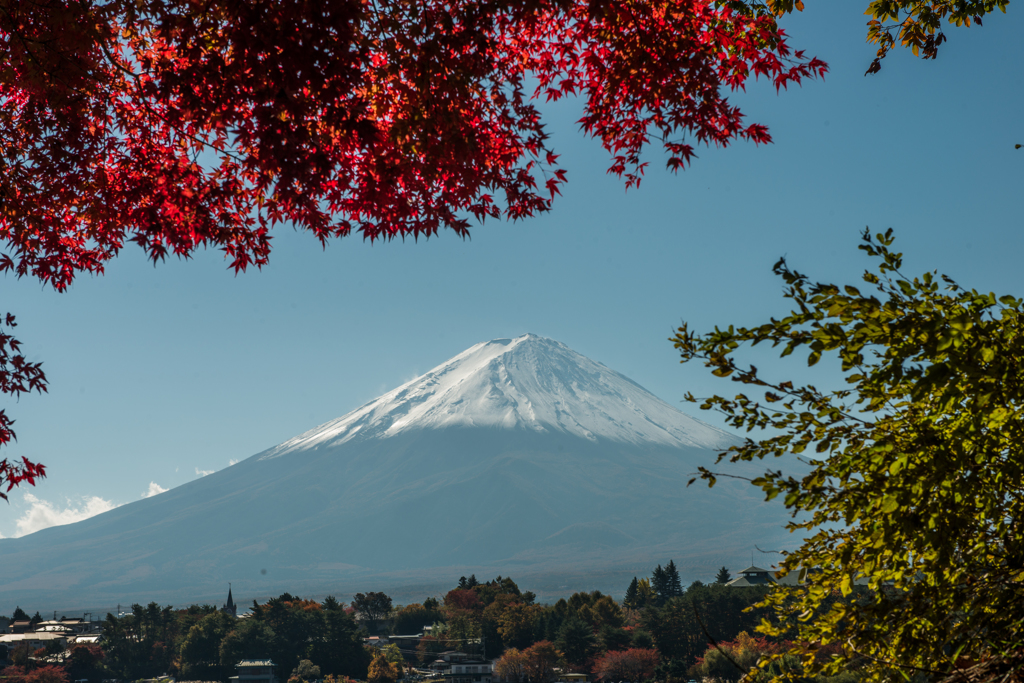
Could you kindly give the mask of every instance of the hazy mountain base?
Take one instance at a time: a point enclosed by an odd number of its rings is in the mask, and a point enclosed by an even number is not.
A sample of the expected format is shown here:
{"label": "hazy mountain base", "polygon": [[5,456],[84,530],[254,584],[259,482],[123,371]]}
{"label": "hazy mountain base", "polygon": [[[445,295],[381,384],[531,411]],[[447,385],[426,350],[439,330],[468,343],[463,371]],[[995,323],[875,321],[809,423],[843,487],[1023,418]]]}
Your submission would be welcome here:
{"label": "hazy mountain base", "polygon": [[[708,579],[722,564],[733,566],[755,548],[792,547],[795,540],[781,529],[786,517],[781,504],[764,504],[757,490],[744,481],[724,479],[712,490],[702,485],[684,486],[698,465],[713,461],[713,452],[690,449],[646,448],[609,441],[591,441],[571,435],[491,428],[413,431],[383,440],[354,441],[268,460],[256,457],[153,498],[138,501],[77,524],[48,529],[24,538],[0,540],[0,609],[9,610],[17,604],[54,605],[46,609],[70,609],[152,601],[173,605],[222,600],[226,581],[232,581],[237,596],[268,597],[286,590],[309,597],[371,589],[394,591],[396,599],[425,597],[464,573],[512,575],[542,597],[556,598],[585,588],[621,592],[632,576],[646,574],[654,564],[674,557],[685,579]],[[733,472],[755,473],[760,467],[749,465]]]}

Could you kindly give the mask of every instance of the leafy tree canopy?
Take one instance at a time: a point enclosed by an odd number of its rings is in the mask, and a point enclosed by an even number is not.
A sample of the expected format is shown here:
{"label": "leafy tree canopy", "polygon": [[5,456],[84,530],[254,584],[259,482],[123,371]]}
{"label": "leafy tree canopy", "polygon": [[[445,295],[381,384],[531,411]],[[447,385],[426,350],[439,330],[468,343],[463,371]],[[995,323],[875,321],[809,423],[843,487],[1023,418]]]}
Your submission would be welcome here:
{"label": "leafy tree canopy", "polygon": [[[740,430],[767,429],[773,435],[760,440],[749,439],[718,457],[735,461],[803,454],[811,471],[799,479],[771,471],[753,481],[771,499],[779,496],[796,515],[789,527],[808,538],[782,564],[783,569],[814,568],[802,588],[775,587],[764,604],[773,608],[778,622],[761,626],[766,633],[791,635],[796,643],[840,646],[839,655],[823,663],[815,660],[812,646],[794,646],[808,671],[835,674],[861,657],[869,680],[884,680],[924,672],[936,679],[989,680],[1020,669],[1024,656],[1015,635],[1024,630],[1024,529],[1024,373],[1024,300],[964,289],[948,277],[929,272],[914,278],[902,274],[902,254],[892,251],[892,230],[873,236],[866,230],[860,247],[877,265],[862,276],[867,289],[813,282],[781,260],[774,266],[795,309],[787,316],[753,327],[730,327],[697,336],[684,324],[673,339],[684,361],[701,360],[715,375],[742,384],[754,393],[704,399],[701,408],[723,411],[730,425]],[[784,357],[798,351],[812,367],[827,353],[838,359],[847,387],[829,391],[762,376],[755,367],[741,367],[734,356],[742,345],[772,344]],[[853,592],[857,577],[866,578],[869,590]],[[701,475],[713,485],[716,474],[705,469]],[[848,596],[847,600],[831,600],[832,593]]]}
{"label": "leafy tree canopy", "polygon": [[367,593],[358,593],[353,596],[352,605],[356,612],[376,628],[377,623],[386,618],[391,614],[392,606],[392,599],[383,592],[371,592]]}

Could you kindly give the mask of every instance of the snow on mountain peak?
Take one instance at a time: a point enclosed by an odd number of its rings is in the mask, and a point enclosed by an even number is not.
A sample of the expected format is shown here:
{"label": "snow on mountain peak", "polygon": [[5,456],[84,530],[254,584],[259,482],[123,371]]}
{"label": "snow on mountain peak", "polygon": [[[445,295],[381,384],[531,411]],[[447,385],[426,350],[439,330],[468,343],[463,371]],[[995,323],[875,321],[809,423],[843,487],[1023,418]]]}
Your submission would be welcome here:
{"label": "snow on mountain peak", "polygon": [[449,427],[490,427],[571,433],[590,440],[607,439],[628,443],[718,449],[734,443],[735,437],[688,416],[654,396],[633,381],[551,339],[527,334],[513,339],[497,339],[475,345],[433,369],[353,411],[280,444],[259,458],[265,459],[327,445],[337,445],[356,438],[386,438],[413,429],[437,429]]}

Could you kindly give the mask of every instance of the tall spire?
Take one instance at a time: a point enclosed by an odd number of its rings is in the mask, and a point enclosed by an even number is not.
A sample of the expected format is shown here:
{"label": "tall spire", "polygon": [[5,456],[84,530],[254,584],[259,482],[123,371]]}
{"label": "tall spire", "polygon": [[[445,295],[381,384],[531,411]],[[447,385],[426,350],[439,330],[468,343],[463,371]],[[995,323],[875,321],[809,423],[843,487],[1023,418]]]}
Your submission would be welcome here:
{"label": "tall spire", "polygon": [[237,608],[233,601],[233,599],[231,587],[231,583],[229,581],[229,592],[226,604],[222,608],[222,612],[229,614],[233,616],[237,616]]}

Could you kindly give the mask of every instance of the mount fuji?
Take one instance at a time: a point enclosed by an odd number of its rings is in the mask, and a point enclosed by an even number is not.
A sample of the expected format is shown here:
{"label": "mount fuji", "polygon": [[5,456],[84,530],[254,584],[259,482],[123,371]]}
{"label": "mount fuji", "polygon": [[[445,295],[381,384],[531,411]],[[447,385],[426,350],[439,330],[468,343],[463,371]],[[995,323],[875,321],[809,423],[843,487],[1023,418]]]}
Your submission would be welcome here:
{"label": "mount fuji", "polygon": [[793,543],[782,527],[787,517],[781,505],[767,504],[747,482],[725,479],[712,488],[685,485],[699,465],[713,463],[715,454],[739,439],[680,412],[629,379],[555,341],[529,334],[478,344],[413,380],[345,415],[209,476],[74,524],[46,529],[18,539],[0,539],[0,610],[27,603],[71,609],[153,601],[178,605],[220,598],[226,581],[233,581],[235,595],[265,596],[282,592],[344,596],[356,590],[390,590],[394,596],[426,597],[467,573],[510,575],[544,597],[594,587],[620,593],[633,575],[647,575],[655,564],[674,559],[685,579],[709,578],[719,566],[736,562],[756,546],[778,547]]}

